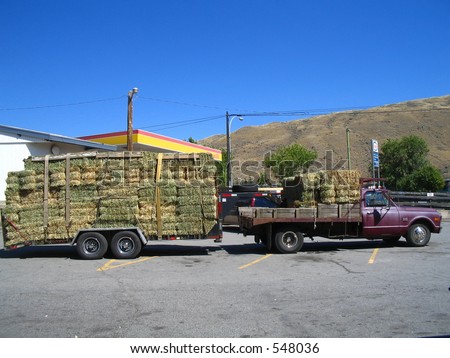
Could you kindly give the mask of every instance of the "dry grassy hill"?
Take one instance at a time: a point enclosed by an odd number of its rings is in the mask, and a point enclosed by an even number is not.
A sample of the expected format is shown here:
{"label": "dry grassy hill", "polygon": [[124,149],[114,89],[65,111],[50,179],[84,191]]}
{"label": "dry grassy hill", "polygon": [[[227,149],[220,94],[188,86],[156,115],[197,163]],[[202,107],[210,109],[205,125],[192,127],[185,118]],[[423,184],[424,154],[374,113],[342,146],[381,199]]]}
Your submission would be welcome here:
{"label": "dry grassy hill", "polygon": [[[318,158],[323,164],[326,151],[331,149],[334,154],[334,163],[347,158],[346,129],[350,129],[351,162],[352,168],[361,170],[364,175],[368,175],[368,169],[371,159],[371,139],[377,139],[380,146],[387,140],[415,134],[423,138],[428,144],[430,150],[429,158],[432,163],[439,168],[445,177],[450,177],[449,167],[450,157],[450,96],[444,96],[410,101],[363,110],[342,112],[286,122],[275,122],[260,126],[252,126],[244,127],[232,133],[232,139],[233,157],[239,161],[254,160],[261,163],[265,154],[282,146],[294,143],[298,143],[309,149],[315,150],[318,154]],[[216,135],[199,141],[204,145],[216,148],[226,148],[226,140],[225,135]],[[244,178],[238,170],[234,170],[235,177]]]}

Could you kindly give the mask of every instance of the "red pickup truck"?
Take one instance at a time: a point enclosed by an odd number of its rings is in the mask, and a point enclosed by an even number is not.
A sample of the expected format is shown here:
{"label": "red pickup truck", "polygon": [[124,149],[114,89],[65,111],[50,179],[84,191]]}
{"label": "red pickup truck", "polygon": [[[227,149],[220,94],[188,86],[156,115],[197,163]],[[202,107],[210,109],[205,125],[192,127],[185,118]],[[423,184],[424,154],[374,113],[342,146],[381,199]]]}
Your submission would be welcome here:
{"label": "red pickup truck", "polygon": [[294,253],[300,250],[306,237],[312,238],[316,236],[332,239],[361,238],[368,239],[382,239],[389,242],[397,242],[403,235],[409,246],[421,247],[427,245],[431,237],[431,233],[439,233],[441,229],[441,223],[442,217],[438,211],[430,208],[397,206],[390,198],[389,191],[383,188],[366,188],[362,185],[360,191],[360,199],[358,203],[348,204],[319,204],[315,207],[307,208],[239,208],[239,222],[240,228],[244,235],[255,235],[255,241],[263,243],[270,251],[274,246],[280,253]]}

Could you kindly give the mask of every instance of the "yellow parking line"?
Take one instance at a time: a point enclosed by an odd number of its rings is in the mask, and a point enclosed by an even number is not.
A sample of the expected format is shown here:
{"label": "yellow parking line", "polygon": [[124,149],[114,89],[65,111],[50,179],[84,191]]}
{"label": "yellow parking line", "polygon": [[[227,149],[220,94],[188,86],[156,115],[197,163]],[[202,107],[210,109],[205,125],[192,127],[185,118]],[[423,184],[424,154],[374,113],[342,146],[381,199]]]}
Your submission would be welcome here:
{"label": "yellow parking line", "polygon": [[244,269],[255,264],[272,256],[274,254],[266,254],[266,255],[262,257],[247,264],[240,267],[238,268],[240,269]]}
{"label": "yellow parking line", "polygon": [[380,248],[375,248],[368,262],[368,264],[373,264],[375,261],[375,259],[378,253],[379,249]]}
{"label": "yellow parking line", "polygon": [[[123,262],[120,260],[113,259],[108,261],[108,262],[101,267],[96,270],[97,271],[104,271],[117,268],[135,264],[153,259],[158,257],[159,256],[154,256],[152,257],[148,257],[126,262]],[[116,265],[112,265],[116,262],[122,262],[122,263]]]}

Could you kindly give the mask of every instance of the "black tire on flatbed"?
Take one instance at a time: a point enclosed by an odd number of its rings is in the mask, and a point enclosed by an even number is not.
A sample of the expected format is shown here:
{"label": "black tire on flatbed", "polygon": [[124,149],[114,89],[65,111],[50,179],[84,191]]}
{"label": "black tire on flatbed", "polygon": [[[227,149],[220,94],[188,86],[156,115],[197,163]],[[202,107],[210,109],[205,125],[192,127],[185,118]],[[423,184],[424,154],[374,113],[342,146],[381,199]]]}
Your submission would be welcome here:
{"label": "black tire on flatbed", "polygon": [[289,226],[284,226],[277,230],[274,238],[275,246],[280,253],[287,254],[295,253],[299,251],[303,245],[304,241],[303,235],[296,226],[287,225]]}

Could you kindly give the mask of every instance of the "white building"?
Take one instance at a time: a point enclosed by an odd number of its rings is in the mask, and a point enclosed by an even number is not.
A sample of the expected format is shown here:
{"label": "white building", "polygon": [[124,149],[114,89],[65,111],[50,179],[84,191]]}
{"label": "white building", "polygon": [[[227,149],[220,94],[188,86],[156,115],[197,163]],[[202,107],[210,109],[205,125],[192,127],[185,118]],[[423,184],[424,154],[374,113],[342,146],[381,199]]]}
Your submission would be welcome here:
{"label": "white building", "polygon": [[24,169],[24,164],[23,160],[31,156],[43,156],[49,154],[61,154],[88,151],[92,150],[103,151],[117,151],[117,146],[104,144],[96,142],[42,132],[8,126],[0,125],[0,207],[4,206],[7,173],[11,171],[19,171]]}

